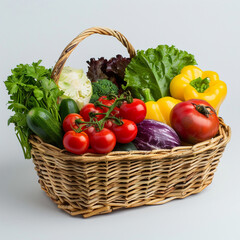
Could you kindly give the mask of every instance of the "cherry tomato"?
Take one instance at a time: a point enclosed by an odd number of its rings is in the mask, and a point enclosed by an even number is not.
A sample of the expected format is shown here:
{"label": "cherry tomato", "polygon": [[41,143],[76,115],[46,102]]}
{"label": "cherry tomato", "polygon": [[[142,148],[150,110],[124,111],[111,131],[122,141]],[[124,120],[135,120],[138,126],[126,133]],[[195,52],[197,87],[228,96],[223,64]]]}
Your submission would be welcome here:
{"label": "cherry tomato", "polygon": [[114,148],[116,144],[116,138],[114,134],[111,130],[104,128],[100,131],[96,132],[92,135],[91,134],[90,140],[91,146],[95,153],[105,154],[111,152]]}
{"label": "cherry tomato", "polygon": [[118,118],[122,117],[121,116],[120,113],[120,109],[117,107],[115,107],[111,113],[111,114],[109,115],[114,116]]}
{"label": "cherry tomato", "polygon": [[63,122],[63,129],[65,132],[72,131],[73,129],[77,129],[82,125],[77,125],[75,122],[76,119],[80,119],[80,120],[84,121],[81,115],[74,113],[70,113],[72,114],[68,114],[65,118]]}
{"label": "cherry tomato", "polygon": [[[89,114],[90,112],[99,113],[103,113],[103,110],[101,108],[93,106],[95,105],[91,103],[90,103],[86,105],[81,109],[80,113],[82,117],[83,117],[85,121],[89,121],[90,119]],[[99,120],[103,118],[105,116],[103,115],[96,115],[97,120]]]}
{"label": "cherry tomato", "polygon": [[90,127],[85,127],[84,132],[88,135],[89,139],[89,147],[91,147],[91,143],[90,138],[92,135],[96,133],[95,127],[93,126],[88,126]]}
{"label": "cherry tomato", "polygon": [[[108,96],[102,96],[97,100],[100,102],[105,105],[110,106],[115,102],[115,99],[108,100],[107,97]],[[120,109],[117,107],[115,107],[110,115],[117,117],[120,117]],[[101,107],[103,111],[104,112],[106,112],[110,109],[106,107]]]}
{"label": "cherry tomato", "polygon": [[88,149],[89,145],[89,139],[86,133],[82,132],[80,133],[76,133],[74,130],[66,132],[63,138],[63,144],[66,150],[72,153],[77,154],[81,154],[85,153]]}
{"label": "cherry tomato", "polygon": [[[84,131],[88,136],[89,138],[90,139],[92,135],[96,133],[95,127],[91,126],[89,127],[87,127]],[[91,141],[89,140],[89,146],[91,146]]]}
{"label": "cherry tomato", "polygon": [[108,128],[106,129],[112,130],[113,124],[114,124],[112,120],[108,119],[110,120],[107,120],[104,124],[104,128]]}
{"label": "cherry tomato", "polygon": [[133,121],[125,119],[122,119],[123,124],[122,125],[118,125],[114,124],[112,128],[112,130],[116,136],[117,142],[122,143],[128,143],[134,140],[137,134],[138,130],[136,125]]}
{"label": "cherry tomato", "polygon": [[[109,100],[108,101],[107,96],[102,96],[97,100],[100,102],[105,105],[110,106],[116,101],[113,99]],[[106,107],[101,107],[105,113],[106,112],[108,111],[108,108]]]}
{"label": "cherry tomato", "polygon": [[130,120],[136,123],[141,123],[139,122],[143,121],[146,116],[146,107],[145,103],[141,100],[140,99],[136,99],[134,98],[132,103],[129,103],[125,102],[121,105],[120,110],[120,115],[122,118]]}
{"label": "cherry tomato", "polygon": [[194,99],[179,103],[172,109],[170,117],[171,125],[178,134],[183,141],[189,143],[193,144],[201,142],[210,139],[216,135],[218,131],[219,127],[219,121],[215,111],[209,103],[203,100]]}
{"label": "cherry tomato", "polygon": [[90,137],[90,136],[94,134],[96,131],[94,127],[92,126],[88,127],[83,131],[88,135],[89,139]]}

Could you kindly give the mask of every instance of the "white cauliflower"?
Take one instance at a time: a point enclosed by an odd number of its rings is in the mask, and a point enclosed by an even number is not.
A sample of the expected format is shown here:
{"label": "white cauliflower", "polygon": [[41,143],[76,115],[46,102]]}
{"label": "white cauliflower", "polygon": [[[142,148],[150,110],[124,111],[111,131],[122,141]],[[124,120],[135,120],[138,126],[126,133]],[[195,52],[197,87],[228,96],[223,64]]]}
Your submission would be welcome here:
{"label": "white cauliflower", "polygon": [[79,108],[80,109],[85,105],[89,103],[92,93],[92,87],[91,82],[84,73],[82,69],[76,69],[69,67],[64,67],[61,73],[58,84],[59,89],[64,91],[64,93],[61,97],[62,99],[67,98],[72,98],[77,104]]}

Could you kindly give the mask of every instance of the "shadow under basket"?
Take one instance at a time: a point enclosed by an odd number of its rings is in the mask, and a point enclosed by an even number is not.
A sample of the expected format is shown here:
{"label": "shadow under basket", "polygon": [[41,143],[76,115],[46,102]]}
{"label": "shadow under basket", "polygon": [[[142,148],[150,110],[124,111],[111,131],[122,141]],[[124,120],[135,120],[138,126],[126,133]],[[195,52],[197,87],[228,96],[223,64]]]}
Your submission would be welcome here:
{"label": "shadow under basket", "polygon": [[61,150],[49,144],[45,143],[37,136],[31,136],[30,142],[32,145],[32,156],[36,171],[39,177],[39,182],[42,188],[53,201],[57,204],[59,208],[74,216],[81,214],[85,217],[111,212],[115,209],[137,207],[137,206],[162,204],[177,198],[183,198],[201,191],[211,183],[218,164],[226,145],[230,139],[231,132],[229,127],[225,125],[220,117],[220,126],[218,135],[214,138],[192,146],[186,146],[176,147],[170,150],[164,149],[148,151],[112,152],[106,155],[94,154],[89,153],[79,156],[70,153],[65,150]]}

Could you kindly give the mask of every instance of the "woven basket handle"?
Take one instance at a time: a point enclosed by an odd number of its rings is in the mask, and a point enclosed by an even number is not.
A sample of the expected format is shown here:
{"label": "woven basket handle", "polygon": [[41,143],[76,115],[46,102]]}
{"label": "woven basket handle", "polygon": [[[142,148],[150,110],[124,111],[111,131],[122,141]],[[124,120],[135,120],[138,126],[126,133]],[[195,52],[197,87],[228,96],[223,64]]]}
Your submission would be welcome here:
{"label": "woven basket handle", "polygon": [[107,28],[99,27],[93,27],[88,29],[87,29],[81,33],[69,43],[65,49],[64,49],[59,58],[53,69],[51,77],[57,84],[59,79],[59,78],[66,61],[72,52],[77,46],[79,43],[89,36],[93,34],[97,34],[106,35],[112,36],[116,38],[126,47],[131,58],[135,56],[135,50],[133,47],[126,38],[126,37],[119,32],[118,31]]}

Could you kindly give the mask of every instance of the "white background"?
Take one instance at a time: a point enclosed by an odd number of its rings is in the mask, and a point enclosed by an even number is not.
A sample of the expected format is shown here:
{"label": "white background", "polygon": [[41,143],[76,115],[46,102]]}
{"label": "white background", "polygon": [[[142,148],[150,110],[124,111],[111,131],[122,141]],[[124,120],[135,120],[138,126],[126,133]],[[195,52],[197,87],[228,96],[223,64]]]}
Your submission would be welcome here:
{"label": "white background", "polygon": [[[159,0],[133,1],[127,0],[115,1],[67,0],[63,1],[31,0],[0,0],[0,94],[1,98],[0,111],[1,115],[0,120],[1,131],[0,136],[0,239],[36,240],[69,239],[162,239],[166,240],[171,239],[197,240],[202,239],[234,240],[240,239],[240,173],[239,145],[240,129],[239,125],[240,111],[239,97],[240,87],[240,47],[240,2],[236,0],[204,0],[200,1],[186,0]],[[136,49],[146,49],[150,47],[155,47],[159,44],[172,44],[195,55],[200,68],[218,72],[220,76],[228,85],[228,95],[220,110],[220,114],[232,129],[232,138],[221,160],[211,185],[202,192],[182,200],[176,200],[163,205],[143,207],[115,212],[110,214],[84,219],[80,217],[71,217],[56,207],[40,188],[32,160],[24,160],[20,145],[15,136],[13,126],[7,126],[7,120],[11,114],[6,105],[9,98],[3,82],[11,72],[9,71],[20,63],[31,63],[41,58],[45,66],[52,67],[66,45],[83,30],[93,26],[105,26],[118,30],[124,34]],[[108,58],[120,53],[127,56],[127,52],[115,38],[94,35],[83,41],[70,58],[66,65],[86,69],[86,61],[91,57],[99,57],[104,56]]]}

